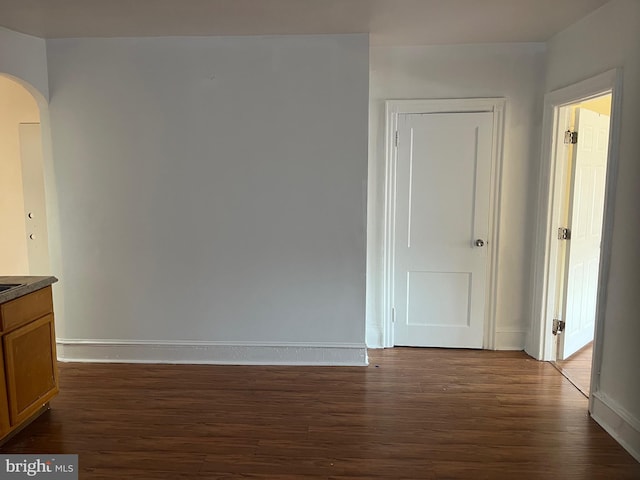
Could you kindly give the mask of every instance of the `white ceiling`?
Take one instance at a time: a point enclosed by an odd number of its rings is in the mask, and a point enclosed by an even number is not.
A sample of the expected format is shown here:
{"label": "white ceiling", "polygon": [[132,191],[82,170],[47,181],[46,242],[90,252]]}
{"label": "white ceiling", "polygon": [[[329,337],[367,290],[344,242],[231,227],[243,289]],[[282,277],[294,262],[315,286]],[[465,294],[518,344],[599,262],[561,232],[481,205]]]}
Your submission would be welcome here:
{"label": "white ceiling", "polygon": [[371,33],[371,44],[381,45],[516,42],[543,42],[609,0],[0,0],[0,25],[21,32],[47,38],[187,35],[233,35]]}

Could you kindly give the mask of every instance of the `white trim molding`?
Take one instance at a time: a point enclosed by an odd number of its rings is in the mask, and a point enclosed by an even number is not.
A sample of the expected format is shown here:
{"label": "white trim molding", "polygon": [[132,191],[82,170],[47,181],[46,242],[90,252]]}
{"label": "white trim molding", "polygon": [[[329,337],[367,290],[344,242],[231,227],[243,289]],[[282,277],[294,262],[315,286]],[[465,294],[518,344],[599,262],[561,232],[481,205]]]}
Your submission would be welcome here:
{"label": "white trim molding", "polygon": [[429,99],[389,100],[385,102],[386,113],[385,134],[385,185],[384,208],[383,264],[382,335],[383,347],[394,347],[394,339],[392,309],[394,304],[393,283],[394,262],[393,255],[395,244],[394,233],[395,229],[396,169],[397,160],[394,140],[399,114],[408,114],[493,112],[493,135],[492,146],[489,223],[487,289],[485,312],[483,349],[496,349],[496,300],[498,268],[499,227],[503,154],[503,146],[506,100],[502,98],[463,98],[461,99]]}
{"label": "white trim molding", "polygon": [[563,170],[556,153],[562,126],[561,109],[566,106],[610,93],[612,97],[609,140],[599,274],[597,291],[594,341],[589,403],[589,413],[606,431],[640,462],[640,422],[600,390],[605,317],[613,231],[615,193],[618,168],[622,97],[622,69],[610,70],[576,84],[545,94],[543,125],[543,140],[539,184],[538,217],[535,255],[531,329],[527,341],[526,352],[538,360],[555,361],[557,345],[550,328],[555,306],[555,294],[557,290],[558,242],[554,241],[556,229],[559,225],[560,211],[558,199]]}
{"label": "white trim molding", "polygon": [[495,335],[495,343],[494,350],[523,350],[526,338],[526,331],[519,328],[513,328],[503,327],[496,330]]}
{"label": "white trim molding", "polygon": [[356,344],[272,343],[181,341],[111,340],[79,339],[57,339],[57,348],[58,360],[64,362],[131,363],[200,364],[263,365],[367,366],[368,362],[366,345]]}
{"label": "white trim molding", "polygon": [[591,415],[596,422],[619,443],[640,463],[640,420],[634,417],[627,411],[611,399],[601,392],[595,392],[590,396],[591,410]]}
{"label": "white trim molding", "polygon": [[606,94],[612,93],[611,126],[607,168],[602,243],[598,284],[591,391],[598,391],[600,366],[602,361],[602,337],[612,240],[615,188],[618,169],[622,70],[614,69],[573,85],[546,94],[544,102],[543,137],[539,183],[539,195],[534,275],[531,329],[528,336],[525,351],[538,360],[555,361],[556,349],[555,337],[551,334],[551,323],[554,313],[557,284],[558,242],[554,241],[556,229],[559,225],[560,211],[558,198],[560,189],[562,164],[556,161],[556,148],[559,142],[560,114],[561,107]]}

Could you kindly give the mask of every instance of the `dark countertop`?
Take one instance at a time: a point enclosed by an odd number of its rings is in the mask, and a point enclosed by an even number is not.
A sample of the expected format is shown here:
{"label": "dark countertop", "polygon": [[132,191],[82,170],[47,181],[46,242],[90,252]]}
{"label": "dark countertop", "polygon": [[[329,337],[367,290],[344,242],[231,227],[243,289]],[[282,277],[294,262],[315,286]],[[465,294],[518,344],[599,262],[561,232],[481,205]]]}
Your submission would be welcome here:
{"label": "dark countertop", "polygon": [[0,276],[0,284],[21,284],[21,286],[0,292],[0,304],[20,297],[35,291],[46,287],[58,281],[58,279],[52,276]]}

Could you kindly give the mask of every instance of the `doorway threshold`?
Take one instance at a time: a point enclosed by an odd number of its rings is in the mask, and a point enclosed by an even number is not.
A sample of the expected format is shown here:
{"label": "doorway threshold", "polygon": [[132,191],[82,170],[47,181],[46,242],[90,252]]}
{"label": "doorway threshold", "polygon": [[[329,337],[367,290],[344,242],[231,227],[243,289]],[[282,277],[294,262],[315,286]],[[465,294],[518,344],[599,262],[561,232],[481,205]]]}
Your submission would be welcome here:
{"label": "doorway threshold", "polygon": [[555,361],[548,362],[555,368],[573,385],[587,398],[589,399],[592,361],[593,341],[565,360]]}

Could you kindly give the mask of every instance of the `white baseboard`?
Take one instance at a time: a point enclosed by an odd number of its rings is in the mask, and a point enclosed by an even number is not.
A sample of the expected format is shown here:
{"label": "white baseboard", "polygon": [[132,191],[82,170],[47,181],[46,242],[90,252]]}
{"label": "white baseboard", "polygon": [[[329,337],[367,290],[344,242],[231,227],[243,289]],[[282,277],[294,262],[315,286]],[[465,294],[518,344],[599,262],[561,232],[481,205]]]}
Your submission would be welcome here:
{"label": "white baseboard", "polygon": [[632,455],[636,460],[640,462],[640,420],[634,417],[627,411],[611,399],[601,392],[596,392],[592,394],[591,405],[591,415],[598,424],[606,431]]}
{"label": "white baseboard", "polygon": [[514,350],[519,351],[524,349],[526,338],[526,331],[520,330],[510,330],[504,329],[495,332],[495,350]]}
{"label": "white baseboard", "polygon": [[267,365],[305,365],[366,366],[368,362],[366,346],[357,344],[253,343],[225,342],[182,342],[146,341],[57,339],[57,358],[63,362],[135,363],[202,364]]}

